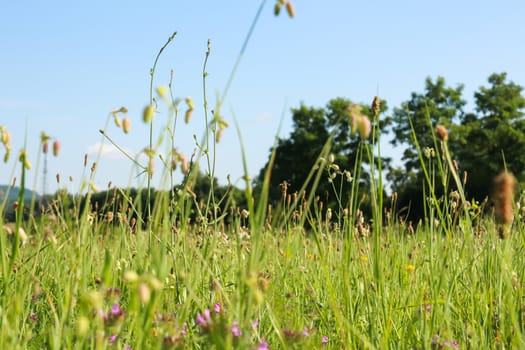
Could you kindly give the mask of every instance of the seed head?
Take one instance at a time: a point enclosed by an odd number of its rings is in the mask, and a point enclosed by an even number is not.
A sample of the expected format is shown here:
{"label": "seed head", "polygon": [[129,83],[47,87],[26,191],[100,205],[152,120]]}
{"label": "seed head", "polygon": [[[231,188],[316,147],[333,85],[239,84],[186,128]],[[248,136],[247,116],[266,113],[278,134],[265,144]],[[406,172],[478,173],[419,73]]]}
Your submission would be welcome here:
{"label": "seed head", "polygon": [[439,140],[446,142],[448,139],[448,131],[444,126],[440,124],[441,125],[437,125],[436,130],[436,135]]}
{"label": "seed head", "polygon": [[60,141],[56,140],[53,143],[53,154],[55,157],[59,155],[60,149],[61,146]]}
{"label": "seed head", "polygon": [[379,115],[380,107],[380,100],[378,96],[375,96],[373,100],[371,108],[372,110],[373,115],[376,117]]}
{"label": "seed head", "polygon": [[131,124],[131,120],[127,117],[122,120],[122,128],[125,134],[128,134],[130,132]]}
{"label": "seed head", "polygon": [[513,217],[513,209],[514,193],[516,186],[516,181],[513,175],[507,172],[502,172],[494,178],[493,185],[493,199],[495,203],[495,212],[499,227],[499,234],[501,238],[505,238],[510,232],[510,226],[512,225]]}
{"label": "seed head", "polygon": [[151,123],[153,119],[155,112],[155,107],[152,105],[148,105],[144,108],[143,115],[143,121],[146,123]]}
{"label": "seed head", "polygon": [[358,131],[361,137],[361,138],[366,139],[368,138],[371,132],[371,124],[370,120],[367,116],[363,115],[359,118],[358,129]]}
{"label": "seed head", "polygon": [[122,124],[121,120],[118,116],[118,115],[115,114],[114,117],[114,119],[116,126],[120,128]]}
{"label": "seed head", "polygon": [[8,130],[3,130],[1,134],[1,140],[5,147],[6,145],[6,148],[9,144],[10,146],[11,134]]}
{"label": "seed head", "polygon": [[294,10],[294,6],[292,2],[291,1],[287,1],[286,4],[286,9],[288,14],[290,18],[293,18],[295,14]]}
{"label": "seed head", "polygon": [[159,96],[163,98],[165,97],[167,93],[167,89],[166,86],[160,86],[156,88],[156,91]]}
{"label": "seed head", "polygon": [[275,4],[274,11],[274,15],[277,16],[278,16],[280,12],[282,7],[282,3],[279,1]]}

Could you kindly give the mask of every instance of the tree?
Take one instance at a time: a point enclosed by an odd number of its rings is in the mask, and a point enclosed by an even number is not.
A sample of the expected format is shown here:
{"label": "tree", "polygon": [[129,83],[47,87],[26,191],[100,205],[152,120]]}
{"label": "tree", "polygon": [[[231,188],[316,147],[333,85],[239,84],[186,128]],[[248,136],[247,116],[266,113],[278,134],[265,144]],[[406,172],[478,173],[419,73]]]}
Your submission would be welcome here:
{"label": "tree", "polygon": [[[402,103],[401,108],[394,108],[392,130],[395,138],[390,141],[395,146],[404,145],[405,147],[402,158],[404,169],[396,168],[390,168],[387,178],[391,183],[393,191],[398,192],[398,204],[402,213],[414,219],[422,217],[424,213],[423,204],[425,192],[426,181],[423,175],[420,158],[413,135],[417,136],[417,143],[422,151],[425,148],[434,148],[435,144],[433,136],[433,129],[436,125],[440,124],[450,129],[454,125],[465,118],[464,107],[466,102],[462,97],[463,85],[459,85],[454,88],[446,85],[444,77],[437,77],[434,82],[430,77],[425,80],[425,91],[421,93],[412,92],[410,100]],[[454,153],[454,139],[458,135],[451,132],[450,149]],[[438,185],[434,189],[438,194],[444,189]]]}
{"label": "tree", "polygon": [[[488,79],[489,87],[480,87],[474,95],[476,107],[474,111],[466,113],[463,109],[466,103],[462,97],[463,84],[454,88],[446,87],[444,78],[439,77],[434,81],[427,77],[424,94],[412,93],[410,100],[402,104],[401,108],[394,109],[393,124],[392,130],[396,137],[390,142],[394,145],[403,145],[407,146],[403,154],[404,169],[391,169],[388,176],[394,190],[399,193],[398,202],[400,207],[411,208],[410,213],[413,218],[422,218],[424,195],[426,181],[423,176],[419,156],[413,136],[415,132],[421,152],[425,147],[435,147],[432,131],[438,124],[442,124],[450,131],[448,145],[452,155],[459,165],[459,172],[467,171],[468,179],[466,186],[467,197],[482,200],[490,194],[493,177],[505,167],[516,175],[521,182],[525,182],[525,123],[524,117],[525,100],[522,94],[523,88],[515,83],[507,81],[505,73],[491,75]],[[438,196],[443,189],[437,181],[434,190]],[[450,185],[447,190],[453,189],[454,185]]]}
{"label": "tree", "polygon": [[469,173],[466,189],[471,196],[481,200],[490,194],[491,186],[491,179],[498,173],[505,168],[513,173],[521,182],[525,182],[525,123],[523,119],[525,106],[525,99],[522,95],[523,88],[511,81],[506,80],[506,73],[492,74],[488,79],[489,87],[482,86],[474,95],[476,105],[475,112],[471,114],[464,120],[459,129],[461,135],[456,153],[461,167]]}
{"label": "tree", "polygon": [[[303,104],[298,108],[292,109],[293,129],[289,137],[279,139],[275,151],[275,159],[271,171],[269,196],[271,201],[276,202],[282,197],[281,184],[287,183],[287,193],[291,194],[300,190],[320,155],[324,146],[331,138],[330,151],[333,156],[333,162],[340,170],[341,175],[344,170],[352,171],[357,158],[359,145],[363,140],[355,135],[351,136],[351,129],[349,123],[351,101],[343,98],[336,98],[329,101],[325,108],[308,107]],[[330,205],[336,205],[334,191],[327,174],[321,180],[316,189],[316,194],[320,196],[324,203]],[[256,188],[260,189],[266,172],[269,166],[269,161],[261,170],[256,183]],[[349,189],[350,184],[345,180],[343,175],[331,181],[343,181],[335,187],[343,186],[343,193]],[[361,106],[362,113],[369,116],[372,114],[369,106]],[[386,111],[386,102],[381,100],[380,111]],[[381,122],[381,128],[387,123],[388,118]],[[308,194],[313,188],[307,188]],[[360,173],[366,174],[365,170]],[[386,157],[383,161],[387,163]]]}

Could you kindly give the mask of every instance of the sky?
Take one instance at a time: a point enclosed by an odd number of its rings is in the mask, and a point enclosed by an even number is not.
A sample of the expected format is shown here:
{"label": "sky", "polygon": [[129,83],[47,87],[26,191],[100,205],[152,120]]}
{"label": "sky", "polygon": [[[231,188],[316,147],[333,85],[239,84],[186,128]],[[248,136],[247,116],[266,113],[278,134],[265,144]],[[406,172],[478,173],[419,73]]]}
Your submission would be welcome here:
{"label": "sky", "polygon": [[[192,97],[195,107],[190,124],[177,123],[174,141],[177,149],[189,158],[204,134],[203,65],[209,39],[211,49],[206,70],[206,97],[211,111],[224,89],[261,1],[121,1],[38,1],[23,0],[0,2],[0,125],[11,131],[13,155],[8,163],[0,163],[0,184],[12,182],[20,173],[17,155],[24,146],[34,167],[28,172],[28,187],[43,192],[43,158],[40,148],[40,133],[44,132],[62,143],[59,157],[47,156],[46,193],[52,193],[63,186],[76,193],[89,177],[91,164],[98,161],[93,184],[103,190],[110,184],[124,187],[144,185],[144,179],[128,159],[101,137],[99,130],[104,128],[113,141],[131,154],[137,154],[148,145],[149,129],[142,121],[142,111],[149,101],[150,69],[159,50],[174,31],[178,33],[159,58],[153,86],[168,85],[173,70],[173,93],[177,98]],[[443,76],[449,86],[465,84],[464,97],[472,104],[473,94],[493,72],[507,72],[509,79],[525,87],[525,46],[521,44],[525,35],[525,3],[521,0],[407,1],[294,0],[295,18],[273,15],[274,0],[267,0],[252,35],[221,109],[223,116],[230,124],[216,148],[216,175],[222,185],[229,179],[241,187],[243,171],[241,149],[246,155],[249,175],[255,177],[266,162],[276,136],[287,137],[292,127],[290,109],[301,105],[323,107],[331,98],[344,97],[356,102],[370,103],[376,94],[387,101],[390,113],[414,92],[423,92],[425,78]],[[131,133],[125,135],[108,117],[111,110],[125,106],[132,123]],[[169,120],[165,106],[159,103],[159,111],[154,120],[154,140]],[[152,185],[158,188],[165,186],[158,161]],[[242,148],[232,120],[236,117],[244,143]],[[400,149],[386,149],[395,159],[400,153]],[[84,156],[88,154],[88,167],[84,169]],[[57,184],[55,174],[60,174],[61,183]]]}

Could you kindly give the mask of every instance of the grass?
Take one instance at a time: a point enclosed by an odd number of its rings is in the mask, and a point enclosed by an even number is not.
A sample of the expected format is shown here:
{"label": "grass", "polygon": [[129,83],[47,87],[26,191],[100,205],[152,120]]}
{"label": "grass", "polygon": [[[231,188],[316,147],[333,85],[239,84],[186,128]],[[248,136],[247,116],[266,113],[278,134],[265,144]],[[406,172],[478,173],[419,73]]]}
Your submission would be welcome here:
{"label": "grass", "polygon": [[[147,178],[146,202],[133,198],[130,190],[113,189],[121,204],[109,200],[105,209],[87,205],[79,197],[57,196],[41,214],[24,218],[24,190],[20,194],[16,223],[0,223],[0,347],[7,349],[106,349],[179,349],[231,348],[250,349],[384,349],[525,348],[525,235],[518,211],[506,240],[498,238],[498,225],[491,215],[480,215],[477,208],[467,205],[459,178],[455,172],[445,141],[435,137],[435,162],[419,149],[428,199],[425,218],[417,225],[401,221],[383,198],[377,114],[370,130],[359,130],[362,138],[358,162],[365,156],[370,164],[372,217],[365,219],[359,211],[359,179],[368,175],[354,172],[350,194],[333,187],[340,207],[326,209],[310,190],[330,176],[348,176],[331,161],[329,141],[325,146],[301,193],[283,196],[283,200],[272,209],[267,198],[269,171],[261,193],[254,193],[246,173],[246,207],[239,207],[230,193],[219,199],[212,192],[200,203],[192,191],[202,157],[211,179],[214,173],[214,147],[221,129],[227,126],[219,111],[224,95],[208,118],[206,92],[204,98],[207,128],[197,156],[189,162],[174,150],[180,105],[172,97],[170,81],[169,90],[157,89],[159,101],[151,97],[148,106],[164,103],[169,117],[158,141],[153,140],[151,119],[148,165],[130,158]],[[151,161],[163,153],[162,168],[169,183],[173,184],[172,164],[187,168],[182,185],[169,192],[158,192],[153,203],[149,200],[152,193],[150,181]],[[437,198],[433,190],[436,180],[460,194]],[[85,179],[85,198],[89,199],[97,190],[91,187],[96,166]],[[25,188],[26,154],[22,151],[20,159],[21,187]],[[262,2],[241,51],[240,59],[263,7]],[[111,131],[107,125],[101,134],[109,142]],[[107,121],[126,111],[122,109],[111,113]],[[202,88],[206,91],[206,70],[204,66]],[[238,61],[226,86],[231,84]]]}

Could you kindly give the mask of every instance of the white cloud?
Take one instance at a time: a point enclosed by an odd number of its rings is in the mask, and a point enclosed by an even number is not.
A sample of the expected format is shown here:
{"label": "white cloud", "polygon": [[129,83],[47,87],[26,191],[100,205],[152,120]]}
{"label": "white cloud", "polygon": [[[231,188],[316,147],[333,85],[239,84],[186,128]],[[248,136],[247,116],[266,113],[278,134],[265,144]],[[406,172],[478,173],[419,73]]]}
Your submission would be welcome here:
{"label": "white cloud", "polygon": [[[111,160],[115,160],[128,159],[124,153],[112,144],[103,144],[98,142],[94,144],[89,146],[88,147],[86,153],[89,155],[98,156],[99,152],[102,159]],[[125,148],[121,148],[130,156],[133,157],[136,155],[134,151]]]}

